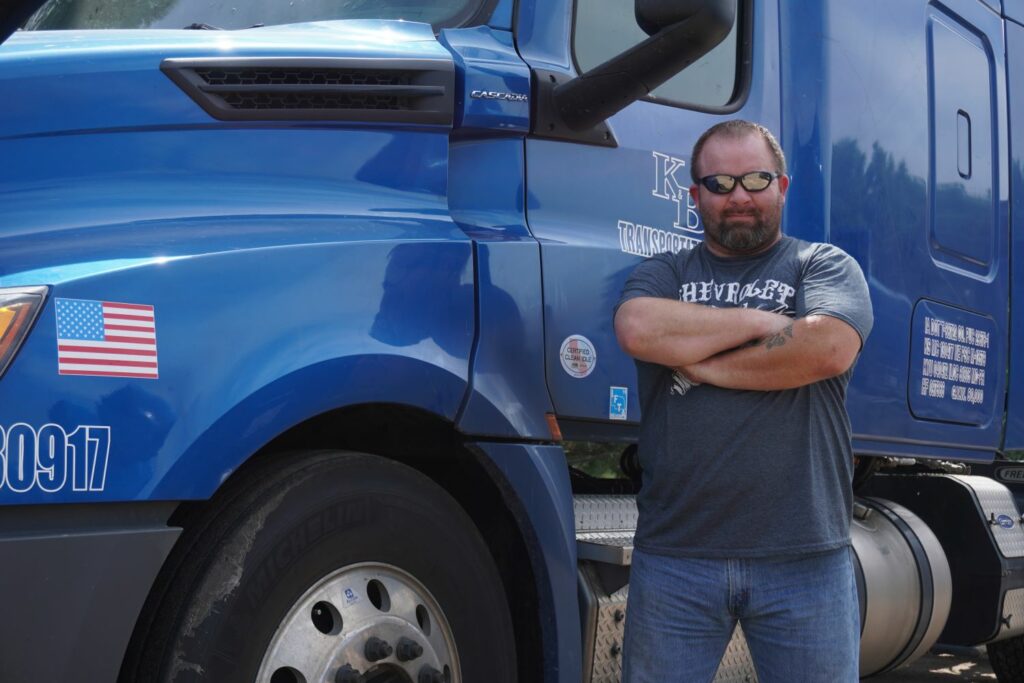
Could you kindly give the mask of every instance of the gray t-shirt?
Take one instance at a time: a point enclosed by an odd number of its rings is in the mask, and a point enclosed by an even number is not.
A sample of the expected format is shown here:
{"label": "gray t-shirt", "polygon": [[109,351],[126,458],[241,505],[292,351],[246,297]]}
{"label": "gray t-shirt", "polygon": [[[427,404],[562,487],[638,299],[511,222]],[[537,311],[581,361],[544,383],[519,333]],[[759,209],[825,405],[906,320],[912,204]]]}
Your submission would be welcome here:
{"label": "gray t-shirt", "polygon": [[[642,419],[639,452],[643,475],[638,501],[639,519],[635,545],[646,552],[671,556],[719,558],[759,557],[823,551],[848,545],[852,498],[852,457],[850,424],[844,403],[850,372],[792,390],[747,391],[692,384],[668,367],[637,360]],[[768,251],[756,256],[727,259],[715,256],[702,244],[691,250],[657,255],[639,265],[629,278],[617,307],[635,297],[661,297],[718,307],[752,307],[800,318],[819,313],[849,322],[864,342],[873,323],[867,284],[857,263],[838,247],[784,237]]]}

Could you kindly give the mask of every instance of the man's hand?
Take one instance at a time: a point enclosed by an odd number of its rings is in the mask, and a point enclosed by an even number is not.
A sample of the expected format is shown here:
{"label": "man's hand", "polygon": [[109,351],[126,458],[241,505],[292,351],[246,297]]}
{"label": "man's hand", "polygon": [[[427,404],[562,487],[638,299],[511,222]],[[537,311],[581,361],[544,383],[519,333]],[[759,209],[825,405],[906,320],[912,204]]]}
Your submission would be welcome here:
{"label": "man's hand", "polygon": [[637,359],[676,368],[702,361],[710,357],[771,335],[793,321],[785,316],[755,309],[737,308],[724,309],[654,297],[639,297],[626,302],[618,309],[614,323],[619,344],[627,354]]}
{"label": "man's hand", "polygon": [[837,318],[825,315],[813,315],[794,321],[789,321],[787,325],[761,338],[754,345],[721,353],[703,360],[675,368],[685,377],[694,382],[714,385],[725,388],[768,391],[796,388],[842,374],[853,364],[861,345],[860,337],[851,325]]}

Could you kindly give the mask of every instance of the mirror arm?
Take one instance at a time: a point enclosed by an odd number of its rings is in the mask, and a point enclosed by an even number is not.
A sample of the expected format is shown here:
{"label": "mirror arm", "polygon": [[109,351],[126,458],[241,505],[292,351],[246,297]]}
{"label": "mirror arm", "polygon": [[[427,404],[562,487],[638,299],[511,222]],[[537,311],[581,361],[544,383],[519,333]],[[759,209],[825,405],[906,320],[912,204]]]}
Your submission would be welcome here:
{"label": "mirror arm", "polygon": [[556,116],[568,129],[579,132],[590,129],[650,92],[706,54],[726,38],[735,20],[736,0],[708,0],[686,19],[666,27],[639,44],[569,81],[554,87],[551,97]]}

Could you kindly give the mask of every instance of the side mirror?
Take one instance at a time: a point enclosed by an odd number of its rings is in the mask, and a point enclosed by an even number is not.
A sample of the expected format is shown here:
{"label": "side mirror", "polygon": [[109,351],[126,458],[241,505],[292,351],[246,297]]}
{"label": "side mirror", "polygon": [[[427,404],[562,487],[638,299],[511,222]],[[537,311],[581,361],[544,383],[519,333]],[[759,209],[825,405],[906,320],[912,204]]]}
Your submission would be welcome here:
{"label": "side mirror", "polygon": [[651,37],[663,29],[687,20],[703,8],[708,3],[703,0],[635,0],[634,9],[637,23],[642,30]]}
{"label": "side mirror", "polygon": [[533,133],[539,136],[565,138],[565,132],[584,133],[580,141],[607,144],[610,137],[606,131],[596,136],[591,129],[638,99],[646,95],[710,51],[725,39],[735,22],[738,0],[635,0],[635,12],[639,26],[651,36],[637,45],[571,80],[551,72],[535,70],[535,109]]}

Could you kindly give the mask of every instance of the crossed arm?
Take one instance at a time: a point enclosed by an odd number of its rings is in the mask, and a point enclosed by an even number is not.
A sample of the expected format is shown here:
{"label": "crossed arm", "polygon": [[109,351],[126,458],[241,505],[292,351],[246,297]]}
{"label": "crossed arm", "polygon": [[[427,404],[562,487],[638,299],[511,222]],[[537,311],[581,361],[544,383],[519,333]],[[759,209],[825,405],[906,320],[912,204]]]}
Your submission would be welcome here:
{"label": "crossed arm", "polygon": [[674,368],[693,381],[726,388],[767,391],[795,388],[841,374],[851,366],[860,348],[860,337],[853,327],[840,319],[825,315],[813,315],[795,320],[779,314],[744,308],[723,309],[653,297],[641,297],[625,302],[614,317],[616,334],[622,348],[632,357]]}

